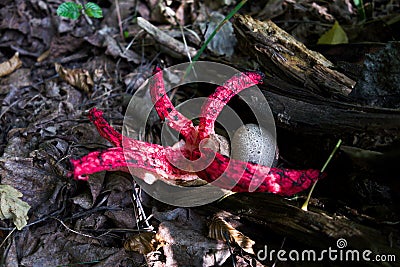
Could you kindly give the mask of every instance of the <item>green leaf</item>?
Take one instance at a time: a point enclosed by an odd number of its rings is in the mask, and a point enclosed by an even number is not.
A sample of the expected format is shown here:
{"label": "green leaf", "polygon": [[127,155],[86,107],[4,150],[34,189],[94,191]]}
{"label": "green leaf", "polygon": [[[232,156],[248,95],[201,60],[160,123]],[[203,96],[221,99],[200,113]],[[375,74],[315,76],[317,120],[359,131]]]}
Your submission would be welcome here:
{"label": "green leaf", "polygon": [[130,34],[129,31],[123,31],[123,34],[125,39],[129,38]]}
{"label": "green leaf", "polygon": [[18,230],[21,230],[27,223],[28,218],[27,214],[30,208],[29,204],[19,199],[23,194],[19,192],[19,191],[8,185],[0,185],[0,219],[12,219],[14,223]]}
{"label": "green leaf", "polygon": [[78,19],[81,13],[80,13],[82,9],[82,6],[73,2],[64,2],[66,3],[62,3],[57,9],[57,15],[63,17],[69,18],[74,20]]}
{"label": "green leaf", "polygon": [[360,20],[365,20],[366,18],[365,10],[364,7],[363,0],[353,0],[353,2],[357,8],[358,14]]}
{"label": "green leaf", "polygon": [[88,2],[85,6],[85,12],[89,17],[98,18],[102,18],[103,16],[101,8],[96,4],[92,2]]}
{"label": "green leaf", "polygon": [[331,29],[324,33],[319,39],[317,43],[318,44],[331,44],[329,45],[348,43],[348,39],[347,35],[343,29],[336,20],[335,22]]}

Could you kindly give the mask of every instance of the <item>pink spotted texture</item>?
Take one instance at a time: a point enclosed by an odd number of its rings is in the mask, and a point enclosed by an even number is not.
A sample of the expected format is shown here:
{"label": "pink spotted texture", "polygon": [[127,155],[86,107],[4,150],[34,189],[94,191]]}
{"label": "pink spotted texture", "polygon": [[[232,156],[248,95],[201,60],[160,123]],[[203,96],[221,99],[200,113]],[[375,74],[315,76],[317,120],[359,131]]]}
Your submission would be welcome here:
{"label": "pink spotted texture", "polygon": [[164,120],[168,125],[170,127],[177,130],[182,135],[185,140],[191,140],[191,135],[195,133],[195,129],[191,120],[188,119],[175,109],[175,108],[168,97],[165,90],[165,86],[163,80],[163,73],[158,66],[155,70],[154,79],[150,79],[150,94],[156,110],[161,120]]}
{"label": "pink spotted texture", "polygon": [[[82,158],[71,160],[74,178],[80,180],[87,180],[89,175],[101,171],[129,171],[128,168],[139,173],[147,172],[155,175],[161,179],[172,180],[184,179],[188,175],[196,175],[202,179],[216,186],[236,192],[249,192],[252,185],[256,184],[255,192],[268,192],[287,196],[295,194],[304,190],[311,186],[317,179],[321,178],[321,173],[317,170],[312,169],[304,170],[298,170],[279,168],[271,168],[253,163],[234,160],[206,148],[201,150],[198,148],[199,142],[214,132],[214,123],[226,103],[235,95],[243,90],[261,82],[263,78],[262,74],[253,72],[241,73],[232,77],[216,90],[204,104],[201,110],[199,127],[194,127],[192,122],[176,110],[166,94],[161,70],[156,68],[155,76],[150,85],[151,96],[157,112],[161,119],[165,121],[170,127],[180,132],[185,142],[184,146],[177,148],[167,147],[140,141],[123,136],[110,126],[103,117],[102,112],[94,107],[89,113],[89,117],[96,127],[101,136],[105,138],[115,146],[104,151],[90,153]],[[168,158],[178,158],[182,154],[189,160],[206,160],[211,158],[212,163],[200,171],[188,172],[175,167],[169,162]]]}

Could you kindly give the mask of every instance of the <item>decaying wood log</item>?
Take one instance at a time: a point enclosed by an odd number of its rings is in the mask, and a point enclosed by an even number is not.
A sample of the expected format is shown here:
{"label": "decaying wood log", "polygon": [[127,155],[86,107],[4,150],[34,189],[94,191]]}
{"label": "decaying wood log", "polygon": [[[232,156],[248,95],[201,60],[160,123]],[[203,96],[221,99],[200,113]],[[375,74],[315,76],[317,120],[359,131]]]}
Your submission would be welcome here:
{"label": "decaying wood log", "polygon": [[[234,26],[241,50],[246,52],[259,63],[263,70],[272,75],[264,80],[264,84],[259,86],[267,100],[269,107],[257,98],[252,100],[251,107],[259,112],[271,109],[277,126],[295,132],[310,135],[324,135],[336,140],[340,138],[347,140],[347,144],[369,149],[384,139],[388,146],[400,141],[400,110],[365,106],[356,103],[356,100],[348,96],[356,82],[334,69],[332,63],[319,54],[308,49],[270,21],[262,22],[255,20],[248,16],[237,16],[235,18]],[[366,223],[361,220],[347,218],[343,216],[328,215],[325,211],[317,210],[306,212],[295,206],[291,201],[267,194],[235,194],[205,208],[216,212],[224,210],[263,227],[274,233],[298,242],[306,248],[326,249],[329,247],[336,248],[336,241],[340,238],[346,239],[348,244],[347,249],[370,250],[374,253],[393,254],[398,260],[400,256],[399,243],[399,232],[396,226],[384,222],[370,221]],[[395,266],[390,263],[386,266]]]}
{"label": "decaying wood log", "polygon": [[242,51],[246,51],[256,58],[260,65],[273,73],[284,75],[298,84],[303,85],[313,91],[323,95],[343,95],[347,96],[353,89],[355,82],[343,74],[333,69],[333,64],[322,55],[317,52],[308,49],[300,42],[269,20],[264,22],[258,21],[247,15],[243,16],[237,14],[233,25]]}
{"label": "decaying wood log", "polygon": [[[321,97],[317,95],[309,95],[301,94],[302,91],[290,92],[281,88],[286,88],[291,85],[276,79],[266,80],[266,84],[259,86],[267,99],[273,113],[276,119],[276,123],[281,127],[311,134],[327,134],[339,136],[344,136],[350,134],[363,134],[371,137],[378,136],[385,136],[393,141],[399,138],[400,128],[400,110],[369,107],[334,100]],[[295,87],[291,86],[292,90]]]}
{"label": "decaying wood log", "polygon": [[[337,138],[352,138],[356,136],[361,136],[365,139],[369,139],[371,144],[380,139],[385,139],[387,146],[400,139],[400,110],[383,108],[362,106],[356,103],[356,100],[348,96],[355,84],[350,78],[334,69],[334,65],[322,55],[308,49],[301,43],[270,21],[261,22],[250,17],[237,15],[233,24],[235,29],[240,47],[256,60],[272,76],[265,79],[265,85],[259,86],[267,99],[274,115],[277,126],[298,132],[315,135],[325,134]],[[262,112],[268,109],[253,102],[253,107]],[[358,146],[362,148],[371,147],[367,144]],[[363,144],[365,140],[358,143]]]}
{"label": "decaying wood log", "polygon": [[[304,211],[294,205],[288,200],[269,194],[246,193],[244,194],[235,194],[206,207],[207,211],[212,210],[216,212],[220,209],[227,211],[244,219],[248,220],[267,229],[264,233],[256,233],[252,232],[251,234],[265,236],[265,242],[268,243],[268,237],[267,233],[271,231],[283,237],[289,238],[298,242],[304,245],[303,249],[312,249],[321,250],[330,248],[337,249],[336,243],[338,239],[343,238],[347,241],[347,246],[343,249],[357,249],[361,252],[366,249],[370,250],[375,254],[394,254],[398,260],[400,256],[400,251],[398,245],[398,231],[395,230],[394,225],[390,225],[383,223],[379,225],[364,225],[349,219],[344,216],[339,216],[329,215],[324,212],[318,211]],[[390,263],[386,266],[396,266]],[[255,238],[250,235],[249,238]]]}

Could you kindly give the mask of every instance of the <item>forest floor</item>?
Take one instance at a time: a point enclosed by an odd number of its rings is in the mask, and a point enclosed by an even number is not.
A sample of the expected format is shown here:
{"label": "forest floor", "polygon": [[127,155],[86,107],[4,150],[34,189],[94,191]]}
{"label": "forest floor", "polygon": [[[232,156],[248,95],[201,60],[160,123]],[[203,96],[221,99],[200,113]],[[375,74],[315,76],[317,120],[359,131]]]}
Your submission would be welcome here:
{"label": "forest floor", "polygon": [[[234,9],[236,1],[147,1],[95,0],[102,10],[103,18],[89,18],[82,16],[76,20],[61,18],[56,11],[62,1],[6,0],[0,3],[0,111],[0,186],[10,185],[24,195],[20,198],[30,206],[26,223],[22,210],[25,206],[3,186],[0,191],[0,239],[1,266],[320,266],[320,261],[283,261],[269,250],[316,250],[346,248],[362,251],[371,250],[373,256],[380,255],[384,263],[358,261],[363,266],[399,266],[400,258],[400,184],[397,166],[400,155],[400,44],[400,7],[397,1],[365,1],[362,9],[349,0],[327,1],[249,1],[238,11],[261,21],[270,20],[312,50],[318,51],[332,61],[335,69],[354,82],[350,96],[318,91],[321,86],[288,78],[288,69],[276,67],[282,57],[275,56],[288,48],[278,48],[271,54],[272,62],[265,62],[269,50],[252,39],[240,38],[231,18],[203,52],[199,60],[225,64],[242,71],[260,71],[267,75],[260,89],[270,103],[271,113],[275,120],[279,158],[277,167],[299,169],[320,169],[340,138],[343,142],[326,171],[326,177],[318,183],[310,201],[309,212],[300,210],[309,189],[288,198],[265,193],[238,193],[199,207],[178,207],[158,201],[141,190],[128,172],[99,172],[90,175],[89,181],[73,180],[71,159],[78,159],[94,151],[102,151],[113,146],[101,136],[86,115],[93,106],[103,111],[105,119],[121,133],[124,129],[125,112],[134,105],[134,114],[143,114],[150,97],[148,91],[139,89],[152,74],[156,65],[165,68],[190,61],[217,25]],[[211,85],[193,84],[174,89],[169,97],[176,107],[188,100],[210,95],[216,87]],[[152,143],[161,143],[161,120],[152,112],[141,128],[132,130],[133,137]],[[230,106],[244,119],[253,120],[240,107],[240,101],[235,98]],[[335,34],[326,36],[325,44],[317,44],[323,34],[332,29],[335,21],[339,22]],[[322,260],[329,266],[342,266],[343,262],[326,257]],[[165,41],[161,32],[175,38],[177,44]],[[333,38],[339,38],[342,44],[330,45]],[[156,32],[152,34],[146,21],[155,26]],[[227,243],[227,234],[234,239]]]}

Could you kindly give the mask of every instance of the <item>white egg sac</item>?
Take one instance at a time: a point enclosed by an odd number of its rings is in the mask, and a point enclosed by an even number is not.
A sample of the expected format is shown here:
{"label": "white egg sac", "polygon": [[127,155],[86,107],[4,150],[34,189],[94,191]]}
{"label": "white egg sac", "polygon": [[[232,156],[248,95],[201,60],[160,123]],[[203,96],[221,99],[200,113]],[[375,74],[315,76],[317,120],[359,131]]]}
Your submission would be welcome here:
{"label": "white egg sac", "polygon": [[272,166],[275,160],[277,151],[276,142],[273,136],[265,129],[255,124],[247,124],[240,127],[234,134],[232,139],[231,150],[232,153],[231,156],[234,159],[251,162],[259,164],[266,166]]}

